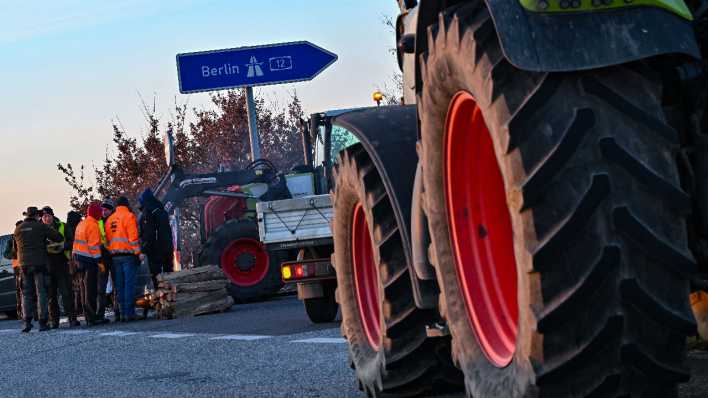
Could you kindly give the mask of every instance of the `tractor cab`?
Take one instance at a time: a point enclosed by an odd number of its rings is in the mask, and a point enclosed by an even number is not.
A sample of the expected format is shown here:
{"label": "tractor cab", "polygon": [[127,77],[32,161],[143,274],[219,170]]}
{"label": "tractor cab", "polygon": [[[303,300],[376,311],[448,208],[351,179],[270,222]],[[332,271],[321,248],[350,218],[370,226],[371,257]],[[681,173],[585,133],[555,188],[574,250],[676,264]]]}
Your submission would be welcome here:
{"label": "tractor cab", "polygon": [[360,109],[360,108],[333,110],[321,113],[315,113],[310,116],[309,123],[303,125],[303,148],[305,152],[305,161],[313,171],[315,183],[315,194],[328,194],[332,186],[332,168],[336,160],[337,155],[341,150],[358,142],[358,138],[351,132],[344,128],[333,123],[333,119],[340,115]]}

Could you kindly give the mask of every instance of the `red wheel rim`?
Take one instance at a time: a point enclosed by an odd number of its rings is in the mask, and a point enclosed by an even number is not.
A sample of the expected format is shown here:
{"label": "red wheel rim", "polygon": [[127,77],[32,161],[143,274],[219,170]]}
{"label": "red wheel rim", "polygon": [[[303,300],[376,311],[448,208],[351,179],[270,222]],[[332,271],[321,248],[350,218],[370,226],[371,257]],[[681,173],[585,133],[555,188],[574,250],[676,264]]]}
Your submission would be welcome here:
{"label": "red wheel rim", "polygon": [[259,241],[251,238],[241,238],[231,242],[223,252],[221,258],[221,266],[224,272],[227,276],[235,285],[245,287],[255,285],[263,280],[267,273],[269,265],[269,257],[267,252]]}
{"label": "red wheel rim", "polygon": [[455,257],[456,273],[464,298],[470,323],[477,339],[486,357],[497,367],[504,367],[511,362],[515,349],[518,326],[517,266],[514,253],[513,234],[503,179],[498,165],[491,136],[481,112],[474,99],[469,93],[461,92],[454,97],[449,109],[446,123],[444,161],[444,180],[449,228]]}
{"label": "red wheel rim", "polygon": [[379,284],[378,273],[374,259],[373,247],[365,212],[362,206],[359,202],[355,207],[352,222],[351,248],[356,297],[362,325],[370,345],[375,351],[379,351],[381,335],[379,299]]}

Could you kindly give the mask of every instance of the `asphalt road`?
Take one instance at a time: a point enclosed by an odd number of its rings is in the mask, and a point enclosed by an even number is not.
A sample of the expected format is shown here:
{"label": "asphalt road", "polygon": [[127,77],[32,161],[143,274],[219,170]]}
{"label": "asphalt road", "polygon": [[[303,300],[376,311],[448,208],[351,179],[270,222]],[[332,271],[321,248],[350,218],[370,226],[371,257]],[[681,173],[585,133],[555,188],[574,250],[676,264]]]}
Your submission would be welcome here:
{"label": "asphalt road", "polygon": [[[28,397],[41,396],[66,397],[360,397],[352,371],[347,365],[347,350],[336,323],[315,326],[309,322],[299,301],[290,295],[262,303],[235,306],[228,313],[167,321],[147,320],[124,324],[110,324],[99,327],[69,329],[65,324],[58,330],[40,333],[34,330],[28,335],[19,334],[19,321],[0,319],[0,397]],[[708,353],[692,353],[689,358],[694,371],[692,383],[683,387],[681,397],[705,397],[708,390]]]}

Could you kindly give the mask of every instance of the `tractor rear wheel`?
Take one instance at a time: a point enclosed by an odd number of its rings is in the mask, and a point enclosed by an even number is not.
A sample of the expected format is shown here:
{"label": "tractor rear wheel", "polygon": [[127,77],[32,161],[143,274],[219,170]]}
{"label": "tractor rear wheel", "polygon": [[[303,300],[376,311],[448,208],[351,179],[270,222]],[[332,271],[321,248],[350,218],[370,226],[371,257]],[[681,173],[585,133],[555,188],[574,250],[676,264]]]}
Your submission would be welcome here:
{"label": "tractor rear wheel", "polygon": [[258,226],[255,222],[247,220],[231,220],[223,224],[212,233],[203,247],[200,257],[200,264],[205,265],[219,265],[231,283],[227,288],[236,302],[247,302],[266,297],[279,291],[283,284],[280,277],[280,264],[282,259],[278,252],[269,252],[259,240]]}
{"label": "tractor rear wheel", "polygon": [[467,394],[477,397],[500,396],[675,396],[677,384],[690,378],[684,363],[686,335],[696,330],[688,301],[689,285],[687,275],[696,267],[688,246],[685,220],[691,200],[681,189],[674,157],[679,136],[666,122],[661,108],[662,81],[646,62],[575,73],[537,73],[518,70],[505,59],[484,1],[475,1],[448,8],[428,30],[427,51],[419,58],[422,80],[418,100],[421,134],[424,190],[423,205],[431,234],[430,261],[435,267],[441,291],[440,309],[452,333],[453,358],[465,375]]}
{"label": "tractor rear wheel", "polygon": [[450,361],[449,338],[427,339],[425,326],[434,323],[438,318],[434,312],[416,309],[414,301],[409,271],[404,254],[400,229],[393,215],[393,209],[379,174],[362,146],[358,144],[348,148],[340,153],[335,179],[333,231],[335,252],[333,256],[337,277],[337,293],[342,315],[342,334],[348,341],[350,356],[360,386],[368,396],[410,396],[453,388],[461,389],[461,375]]}

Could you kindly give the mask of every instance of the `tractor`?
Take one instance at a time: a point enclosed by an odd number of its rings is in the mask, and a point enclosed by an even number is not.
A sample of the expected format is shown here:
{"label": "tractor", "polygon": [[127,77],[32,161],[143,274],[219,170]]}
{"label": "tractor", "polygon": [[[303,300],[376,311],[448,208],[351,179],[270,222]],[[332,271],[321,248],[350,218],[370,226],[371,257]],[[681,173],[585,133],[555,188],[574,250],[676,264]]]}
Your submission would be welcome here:
{"label": "tractor", "polygon": [[708,139],[705,113],[708,96],[704,50],[708,49],[708,2],[672,0],[399,0],[396,38],[406,106],[391,106],[342,115],[331,122],[351,131],[360,142],[341,151],[333,174],[333,238],[338,300],[342,314],[342,333],[348,342],[350,363],[366,396],[413,396],[463,388],[469,397],[677,396],[678,385],[691,377],[686,362],[686,338],[697,333],[697,318],[705,329],[705,295],[708,266]]}
{"label": "tractor", "polygon": [[175,159],[172,134],[169,130],[164,137],[166,156],[169,166],[168,170],[154,188],[157,196],[164,204],[171,217],[174,240],[179,243],[180,208],[185,199],[195,197],[208,198],[200,213],[200,226],[201,246],[197,261],[198,265],[219,265],[231,283],[227,288],[236,302],[246,302],[261,299],[276,293],[282,288],[279,265],[288,251],[269,250],[260,242],[256,217],[256,203],[260,200],[290,199],[287,175],[278,172],[269,160],[257,159],[242,170],[227,171],[221,170],[212,173],[198,174],[187,174]]}

